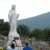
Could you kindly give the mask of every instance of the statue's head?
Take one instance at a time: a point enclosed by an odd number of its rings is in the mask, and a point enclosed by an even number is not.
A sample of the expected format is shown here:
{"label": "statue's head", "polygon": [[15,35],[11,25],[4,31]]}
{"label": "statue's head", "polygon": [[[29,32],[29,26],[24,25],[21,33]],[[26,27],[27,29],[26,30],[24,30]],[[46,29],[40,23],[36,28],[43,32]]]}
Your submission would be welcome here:
{"label": "statue's head", "polygon": [[16,8],[16,6],[14,5],[12,5],[12,10],[15,10]]}

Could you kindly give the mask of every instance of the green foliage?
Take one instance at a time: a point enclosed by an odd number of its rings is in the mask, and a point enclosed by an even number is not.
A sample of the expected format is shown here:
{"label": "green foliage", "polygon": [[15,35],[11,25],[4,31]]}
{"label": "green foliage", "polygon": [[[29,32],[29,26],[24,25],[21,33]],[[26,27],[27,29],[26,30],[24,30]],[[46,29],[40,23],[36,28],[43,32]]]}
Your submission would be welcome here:
{"label": "green foliage", "polygon": [[8,22],[3,22],[5,23],[0,23],[0,34],[7,36],[9,31],[9,27],[10,29]]}
{"label": "green foliage", "polygon": [[46,28],[42,30],[38,29],[34,29],[32,32],[34,37],[36,37],[37,40],[41,40],[45,41],[43,40],[48,41],[50,40],[50,29],[48,28]]}
{"label": "green foliage", "polygon": [[29,28],[27,26],[23,25],[19,25],[17,28],[18,33],[23,36],[28,36],[29,32]]}
{"label": "green foliage", "polygon": [[36,37],[36,39],[40,39],[41,37],[41,30],[39,29],[34,29],[32,32],[34,37]]}
{"label": "green foliage", "polygon": [[43,30],[44,38],[46,41],[49,40],[50,40],[50,29],[48,28],[47,28]]}

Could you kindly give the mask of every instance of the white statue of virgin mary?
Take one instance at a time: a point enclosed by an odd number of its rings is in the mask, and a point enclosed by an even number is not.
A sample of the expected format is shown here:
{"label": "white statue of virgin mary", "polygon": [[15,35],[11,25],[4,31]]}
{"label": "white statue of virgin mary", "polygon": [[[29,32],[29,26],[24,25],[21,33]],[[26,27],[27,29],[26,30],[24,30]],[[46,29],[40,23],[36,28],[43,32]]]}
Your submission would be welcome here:
{"label": "white statue of virgin mary", "polygon": [[[7,47],[10,43],[11,45],[11,42],[15,39],[17,43],[18,46],[22,46],[21,40],[20,39],[20,35],[18,34],[16,28],[17,30],[17,21],[19,14],[16,13],[16,8],[15,10],[16,6],[14,4],[9,12],[8,17],[9,18],[10,30],[8,37]],[[21,48],[19,49],[21,50]]]}
{"label": "white statue of virgin mary", "polygon": [[[10,24],[10,34],[13,34],[15,32],[17,33],[16,29],[17,29],[17,19],[18,19],[19,14],[16,13],[16,6],[15,5],[12,5],[12,7],[11,10],[9,11],[8,18],[9,18],[9,24]],[[13,32],[13,33],[12,33]]]}

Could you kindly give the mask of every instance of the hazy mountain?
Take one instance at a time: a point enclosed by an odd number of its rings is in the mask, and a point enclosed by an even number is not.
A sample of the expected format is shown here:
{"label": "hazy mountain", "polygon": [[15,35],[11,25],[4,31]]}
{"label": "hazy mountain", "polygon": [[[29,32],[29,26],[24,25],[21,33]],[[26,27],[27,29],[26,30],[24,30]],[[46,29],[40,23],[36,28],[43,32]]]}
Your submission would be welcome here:
{"label": "hazy mountain", "polygon": [[19,20],[17,24],[19,25],[24,24],[30,28],[30,29],[39,28],[39,29],[50,28],[50,12],[46,13],[33,17],[21,20]]}

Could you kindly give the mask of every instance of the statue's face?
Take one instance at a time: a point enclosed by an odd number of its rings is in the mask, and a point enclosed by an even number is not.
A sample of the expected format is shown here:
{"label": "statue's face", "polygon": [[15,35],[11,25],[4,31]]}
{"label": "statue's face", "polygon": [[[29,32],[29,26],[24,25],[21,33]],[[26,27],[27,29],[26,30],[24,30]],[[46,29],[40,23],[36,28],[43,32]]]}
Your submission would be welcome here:
{"label": "statue's face", "polygon": [[12,5],[12,10],[15,10],[16,6],[14,5]]}

